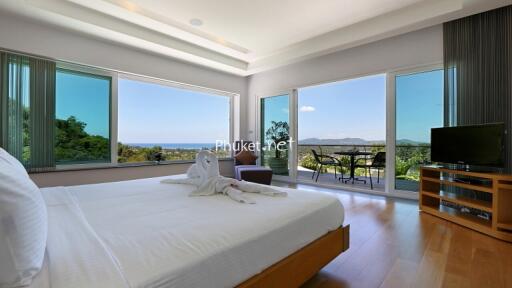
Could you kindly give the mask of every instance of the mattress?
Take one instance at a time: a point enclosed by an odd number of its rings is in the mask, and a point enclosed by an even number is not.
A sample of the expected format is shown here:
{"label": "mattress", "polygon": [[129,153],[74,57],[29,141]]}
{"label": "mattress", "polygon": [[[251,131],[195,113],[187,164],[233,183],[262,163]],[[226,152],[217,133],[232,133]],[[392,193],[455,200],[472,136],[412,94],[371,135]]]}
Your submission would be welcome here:
{"label": "mattress", "polygon": [[193,197],[187,196],[193,188],[188,185],[161,184],[160,180],[169,177],[164,177],[91,185],[45,188],[42,192],[48,208],[49,229],[45,267],[32,286],[59,288],[65,287],[232,287],[237,285],[327,233],[340,227],[343,223],[344,213],[343,207],[335,195],[322,192],[314,192],[280,188],[288,193],[288,197],[271,197],[255,194],[250,195],[257,203],[252,205],[238,203],[223,195]]}

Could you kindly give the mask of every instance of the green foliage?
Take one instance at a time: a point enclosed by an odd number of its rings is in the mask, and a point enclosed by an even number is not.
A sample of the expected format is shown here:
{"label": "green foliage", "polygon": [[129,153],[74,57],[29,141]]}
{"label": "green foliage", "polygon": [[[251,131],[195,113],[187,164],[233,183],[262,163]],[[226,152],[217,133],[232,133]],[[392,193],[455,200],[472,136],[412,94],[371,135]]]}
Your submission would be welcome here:
{"label": "green foliage", "polygon": [[123,143],[118,143],[118,163],[136,162],[155,161],[161,160],[159,161],[166,161],[166,155],[163,150],[161,146],[154,146],[150,148],[138,147],[131,146],[122,144]]}
{"label": "green foliage", "polygon": [[[78,120],[76,117],[72,116],[67,119],[56,119],[55,142],[55,157],[57,164],[64,164],[94,162],[110,162],[110,139],[97,135],[90,135],[85,130],[87,124]],[[175,160],[194,160],[198,151],[194,149],[163,149],[159,146],[155,146],[150,148],[130,146],[118,143],[118,163]],[[25,107],[23,111],[23,161],[27,163],[30,159],[30,116],[29,109]],[[230,156],[230,151],[219,150],[214,152],[218,158],[226,158]],[[211,149],[214,147],[205,147],[202,149]]]}
{"label": "green foliage", "polygon": [[[307,169],[314,170],[317,168],[317,163],[314,158],[313,155],[309,154],[305,155],[307,156],[302,157],[302,159],[300,159],[299,165]],[[322,173],[323,173],[327,172],[327,170],[324,166]]]}
{"label": "green foliage", "polygon": [[419,181],[419,166],[426,164],[430,162],[430,146],[426,145],[415,146],[409,145],[401,145],[396,147],[396,178],[408,180]]}
{"label": "green foliage", "polygon": [[[278,145],[283,142],[287,142],[289,139],[289,126],[287,122],[285,121],[281,121],[277,122],[275,121],[271,121],[272,126],[267,130],[265,134],[267,141],[269,140],[273,142],[273,145]],[[280,149],[274,149],[275,151],[275,158],[280,158]],[[284,148],[282,146],[281,144],[280,148]]]}
{"label": "green foliage", "polygon": [[[160,161],[170,161],[195,160],[198,150],[194,149],[164,149],[159,146],[154,146],[149,148],[145,147],[133,146],[118,143],[118,163],[131,163],[151,161],[158,161],[157,155],[160,155]],[[229,151],[218,150],[220,151],[213,151],[219,159],[230,157]],[[204,147],[205,150],[212,149],[212,147]]]}
{"label": "green foliage", "polygon": [[57,163],[70,163],[93,162],[106,162],[110,161],[110,150],[109,139],[98,135],[90,135],[85,131],[86,123],[79,121],[73,115],[66,120],[56,119],[55,159],[57,160]]}
{"label": "green foliage", "polygon": [[[396,148],[396,178],[414,181],[419,181],[419,166],[430,163],[430,146],[427,144],[414,145],[408,144],[399,144]],[[309,169],[313,169],[310,163],[315,163],[310,149],[321,149],[322,153],[328,155],[333,155],[334,153],[352,147],[340,146],[332,146],[298,145],[298,153],[299,165]],[[366,147],[367,151],[371,151],[373,155],[381,151],[385,151],[385,145],[376,145],[371,147]],[[349,157],[337,157],[342,163],[344,173],[349,173]],[[355,170],[355,176],[365,176],[365,171],[361,167]],[[330,167],[326,170],[330,173],[334,173],[334,168]],[[363,149],[354,144],[353,149]],[[339,173],[340,169],[338,166],[337,170]]]}
{"label": "green foliage", "polygon": [[395,168],[397,177],[398,176],[407,174],[407,172],[411,166],[411,164],[407,161],[404,160],[399,157],[396,157],[396,161]]}

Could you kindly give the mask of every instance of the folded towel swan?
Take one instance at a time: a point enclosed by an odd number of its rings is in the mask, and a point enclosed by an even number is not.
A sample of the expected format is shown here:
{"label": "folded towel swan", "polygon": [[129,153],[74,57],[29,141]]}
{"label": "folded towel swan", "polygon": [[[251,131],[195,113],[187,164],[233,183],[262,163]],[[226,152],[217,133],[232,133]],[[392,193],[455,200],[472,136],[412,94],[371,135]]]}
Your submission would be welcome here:
{"label": "folded towel swan", "polygon": [[210,196],[216,194],[223,194],[228,196],[235,201],[242,203],[252,204],[256,203],[242,192],[255,193],[259,193],[268,196],[287,196],[287,192],[279,191],[268,186],[244,181],[239,181],[235,179],[220,176],[218,160],[215,154],[209,151],[203,150],[196,155],[196,161],[187,171],[187,178],[175,179],[164,179],[160,183],[171,184],[187,184],[196,186],[198,188],[191,192],[189,196]]}

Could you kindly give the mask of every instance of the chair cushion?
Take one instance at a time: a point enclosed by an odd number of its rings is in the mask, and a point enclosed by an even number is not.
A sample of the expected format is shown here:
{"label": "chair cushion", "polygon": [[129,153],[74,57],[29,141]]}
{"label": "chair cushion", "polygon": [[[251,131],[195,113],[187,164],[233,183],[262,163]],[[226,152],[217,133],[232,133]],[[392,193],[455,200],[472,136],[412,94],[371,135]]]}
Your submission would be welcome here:
{"label": "chair cushion", "polygon": [[330,160],[325,160],[320,163],[323,165],[336,165],[337,163],[336,161],[332,160],[328,159]]}
{"label": "chair cushion", "polygon": [[243,150],[239,152],[239,153],[235,155],[235,159],[243,165],[250,165],[254,163],[258,158],[259,157],[255,156],[253,152],[247,150]]}
{"label": "chair cushion", "polygon": [[242,172],[247,171],[261,171],[272,172],[272,169],[266,167],[254,165],[238,165],[240,166],[235,166],[235,176],[237,180],[243,180],[241,177]]}
{"label": "chair cushion", "polygon": [[243,180],[247,181],[261,184],[270,185],[272,180],[272,169],[265,167],[254,165],[240,165],[235,167],[235,176],[237,180]]}

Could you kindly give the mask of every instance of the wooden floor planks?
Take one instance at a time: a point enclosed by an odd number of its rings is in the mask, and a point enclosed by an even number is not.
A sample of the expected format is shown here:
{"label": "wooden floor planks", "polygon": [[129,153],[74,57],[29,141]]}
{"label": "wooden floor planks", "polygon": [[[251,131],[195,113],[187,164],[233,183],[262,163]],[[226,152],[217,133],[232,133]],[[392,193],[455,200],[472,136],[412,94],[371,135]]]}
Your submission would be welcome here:
{"label": "wooden floor planks", "polygon": [[350,249],[335,259],[302,287],[307,288],[354,287],[368,288],[377,287],[385,288],[406,287],[504,287],[512,287],[512,244],[498,240],[430,215],[418,212],[418,202],[335,190],[307,185],[276,183],[277,185],[309,190],[336,192],[347,211],[345,222],[351,225]]}

